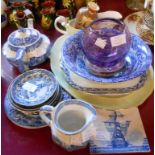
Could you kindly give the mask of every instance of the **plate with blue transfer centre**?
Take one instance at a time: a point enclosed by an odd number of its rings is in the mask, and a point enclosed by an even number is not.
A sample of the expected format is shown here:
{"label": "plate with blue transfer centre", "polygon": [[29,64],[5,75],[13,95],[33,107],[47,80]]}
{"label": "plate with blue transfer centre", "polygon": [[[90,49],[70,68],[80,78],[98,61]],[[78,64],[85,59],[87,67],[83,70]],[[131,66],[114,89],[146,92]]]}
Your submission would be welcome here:
{"label": "plate with blue transfer centre", "polygon": [[135,35],[132,35],[131,47],[125,59],[126,63],[123,69],[122,69],[110,77],[102,77],[91,74],[88,69],[85,63],[84,58],[83,49],[81,45],[81,36],[82,32],[81,31],[67,38],[64,43],[62,47],[62,54],[61,58],[68,69],[75,73],[76,74],[86,79],[98,82],[111,83],[121,82],[133,79],[143,74],[150,66],[152,62],[152,54],[150,49],[148,46],[142,39]]}
{"label": "plate with blue transfer centre", "polygon": [[33,69],[22,74],[15,79],[12,85],[11,93],[11,97],[16,104],[22,107],[22,106],[28,108],[32,108],[37,106],[41,106],[43,104],[52,97],[56,90],[58,86],[58,84],[53,75],[52,72],[42,69]]}

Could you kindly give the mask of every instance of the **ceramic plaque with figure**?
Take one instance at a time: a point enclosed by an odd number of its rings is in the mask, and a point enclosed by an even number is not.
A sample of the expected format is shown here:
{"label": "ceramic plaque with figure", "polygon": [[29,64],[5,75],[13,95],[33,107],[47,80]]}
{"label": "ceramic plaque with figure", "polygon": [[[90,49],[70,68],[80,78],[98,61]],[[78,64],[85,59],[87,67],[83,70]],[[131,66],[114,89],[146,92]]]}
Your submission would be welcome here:
{"label": "ceramic plaque with figure", "polygon": [[150,152],[150,149],[147,137],[146,136],[140,116],[138,109],[139,108],[132,108],[128,109],[123,109],[115,111],[110,111],[102,109],[97,109],[97,118],[94,125],[95,125],[96,129],[96,135],[95,139],[92,140],[90,144],[90,153],[96,154],[99,153],[121,153],[142,152]]}

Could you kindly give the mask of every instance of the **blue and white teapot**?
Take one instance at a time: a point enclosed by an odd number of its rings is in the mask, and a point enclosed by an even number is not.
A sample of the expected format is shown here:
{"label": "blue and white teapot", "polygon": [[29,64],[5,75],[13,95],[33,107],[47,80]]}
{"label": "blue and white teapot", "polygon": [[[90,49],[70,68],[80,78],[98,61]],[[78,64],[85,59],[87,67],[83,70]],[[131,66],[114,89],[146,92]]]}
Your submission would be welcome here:
{"label": "blue and white teapot", "polygon": [[32,67],[44,62],[48,57],[50,53],[50,49],[49,51],[50,45],[50,40],[44,35],[35,29],[31,28],[22,28],[15,31],[10,34],[7,41],[4,45],[2,50],[4,55],[10,63],[18,68],[20,72],[23,72],[27,70]]}

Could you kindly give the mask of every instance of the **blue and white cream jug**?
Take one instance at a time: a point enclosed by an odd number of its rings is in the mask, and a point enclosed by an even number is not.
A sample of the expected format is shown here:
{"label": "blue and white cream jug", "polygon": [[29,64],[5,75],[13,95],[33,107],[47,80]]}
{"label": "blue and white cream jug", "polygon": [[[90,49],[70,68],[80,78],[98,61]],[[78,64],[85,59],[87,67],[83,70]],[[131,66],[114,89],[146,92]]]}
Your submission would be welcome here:
{"label": "blue and white cream jug", "polygon": [[87,103],[81,100],[75,99],[70,99],[61,102],[55,107],[54,107],[47,105],[41,107],[40,111],[40,115],[43,120],[48,124],[51,129],[53,141],[64,148],[70,151],[73,150],[85,147],[88,143],[90,139],[96,135],[95,129],[93,124],[94,120],[96,117],[96,111],[94,107]]}

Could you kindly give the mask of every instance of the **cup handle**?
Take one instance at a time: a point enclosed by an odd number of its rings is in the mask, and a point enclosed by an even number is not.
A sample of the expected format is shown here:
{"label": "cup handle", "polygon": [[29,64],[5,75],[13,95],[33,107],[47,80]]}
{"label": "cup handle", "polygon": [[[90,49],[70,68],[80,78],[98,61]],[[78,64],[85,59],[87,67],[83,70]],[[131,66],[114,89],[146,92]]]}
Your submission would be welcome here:
{"label": "cup handle", "polygon": [[53,112],[54,108],[53,106],[45,105],[46,106],[42,106],[40,109],[39,114],[41,118],[47,125],[51,127],[52,121],[52,119],[49,119],[47,116],[47,114],[51,114],[49,113]]}
{"label": "cup handle", "polygon": [[59,32],[63,34],[67,34],[67,31],[65,30],[63,30],[58,27],[58,23],[59,23],[63,26],[65,27],[67,23],[67,21],[65,17],[64,16],[60,16],[56,18],[54,24],[55,29]]}

